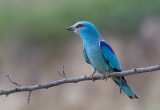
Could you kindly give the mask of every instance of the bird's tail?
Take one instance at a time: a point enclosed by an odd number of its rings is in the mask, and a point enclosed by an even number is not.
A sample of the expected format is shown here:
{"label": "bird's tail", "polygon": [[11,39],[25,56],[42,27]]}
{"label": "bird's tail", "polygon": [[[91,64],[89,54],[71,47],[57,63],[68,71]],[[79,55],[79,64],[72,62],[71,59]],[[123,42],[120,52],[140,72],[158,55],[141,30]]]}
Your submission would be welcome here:
{"label": "bird's tail", "polygon": [[138,100],[138,98],[134,92],[128,85],[125,79],[124,78],[123,76],[120,80],[120,77],[114,77],[112,78],[116,84],[120,87],[121,87],[121,89],[130,97],[128,98],[134,99],[132,98],[137,98]]}

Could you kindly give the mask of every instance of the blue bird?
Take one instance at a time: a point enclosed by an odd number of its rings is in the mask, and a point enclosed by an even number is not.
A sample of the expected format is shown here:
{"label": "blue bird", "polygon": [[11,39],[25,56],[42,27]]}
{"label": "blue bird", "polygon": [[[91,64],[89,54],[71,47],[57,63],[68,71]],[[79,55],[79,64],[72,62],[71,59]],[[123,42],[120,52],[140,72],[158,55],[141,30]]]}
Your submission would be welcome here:
{"label": "blue bird", "polygon": [[[96,71],[101,74],[104,74],[108,79],[108,73],[115,72],[120,72],[121,70],[119,63],[114,51],[113,50],[109,44],[108,44],[104,41],[94,25],[92,23],[85,21],[81,21],[74,24],[74,25],[67,28],[66,29],[66,30],[73,31],[78,34],[82,38],[83,42],[83,51],[84,57],[87,63],[89,63],[92,67],[92,72],[91,77],[92,79]],[[113,81],[120,87],[120,92],[121,90],[122,89],[131,99],[135,98],[139,99],[138,98],[134,92],[128,85],[124,77],[112,77]]]}

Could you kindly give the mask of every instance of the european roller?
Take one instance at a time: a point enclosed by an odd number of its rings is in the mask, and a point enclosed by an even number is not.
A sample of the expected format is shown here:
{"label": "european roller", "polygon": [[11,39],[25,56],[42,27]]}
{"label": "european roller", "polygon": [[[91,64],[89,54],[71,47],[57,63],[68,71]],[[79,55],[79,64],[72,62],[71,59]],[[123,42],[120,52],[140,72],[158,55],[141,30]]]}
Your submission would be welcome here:
{"label": "european roller", "polygon": [[[81,21],[74,24],[74,25],[67,28],[66,30],[73,31],[78,34],[82,38],[83,42],[83,51],[84,57],[87,63],[89,63],[92,67],[92,72],[91,77],[93,80],[93,75],[94,75],[96,71],[101,74],[104,74],[106,77],[107,78],[109,73],[114,72],[120,72],[121,70],[117,57],[115,54],[115,53],[109,44],[108,44],[104,41],[94,25],[92,23],[85,21]],[[112,77],[113,81],[120,87],[120,91],[122,89],[129,97],[129,98],[133,99],[134,98],[138,98],[134,92],[128,85],[124,77]]]}

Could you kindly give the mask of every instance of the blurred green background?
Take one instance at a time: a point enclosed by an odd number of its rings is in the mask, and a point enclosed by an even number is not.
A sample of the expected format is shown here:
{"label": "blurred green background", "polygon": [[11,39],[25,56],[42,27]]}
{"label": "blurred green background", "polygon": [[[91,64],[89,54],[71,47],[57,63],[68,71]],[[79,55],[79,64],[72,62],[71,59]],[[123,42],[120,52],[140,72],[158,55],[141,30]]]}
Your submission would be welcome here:
{"label": "blurred green background", "polygon": [[[9,75],[11,79],[25,86],[49,82],[61,79],[58,73],[64,65],[67,77],[76,77],[84,75],[90,75],[91,71],[91,67],[85,61],[83,57],[81,37],[71,32],[66,31],[65,28],[79,21],[83,20],[92,22],[97,28],[103,37],[114,49],[118,57],[123,70],[159,64],[160,60],[160,1],[158,0],[1,0],[0,3],[0,74],[0,89],[7,89],[16,87],[10,83],[4,75]],[[158,72],[127,76],[126,78],[129,84],[141,99],[137,100],[136,99],[130,100],[123,92],[120,96],[118,87],[110,78],[107,82],[103,81],[90,82],[92,81],[77,83],[79,84],[67,84],[45,90],[32,91],[31,101],[27,105],[27,97],[28,93],[18,93],[10,95],[6,98],[5,96],[0,96],[0,105],[2,110],[54,110],[108,110],[147,110],[160,109],[160,92],[159,79],[160,75],[158,71]]]}

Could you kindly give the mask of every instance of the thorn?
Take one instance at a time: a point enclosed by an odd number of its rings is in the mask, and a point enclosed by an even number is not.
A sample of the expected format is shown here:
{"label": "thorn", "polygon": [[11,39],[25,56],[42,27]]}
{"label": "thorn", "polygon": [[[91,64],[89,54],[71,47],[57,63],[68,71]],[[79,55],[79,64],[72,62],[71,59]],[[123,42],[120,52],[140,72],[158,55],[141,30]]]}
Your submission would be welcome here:
{"label": "thorn", "polygon": [[63,65],[62,71],[64,74],[64,67]]}
{"label": "thorn", "polygon": [[42,84],[38,84],[39,88],[41,85]]}
{"label": "thorn", "polygon": [[137,69],[134,69],[135,72],[137,72]]}
{"label": "thorn", "polygon": [[15,91],[18,91],[17,87],[16,89],[15,87]]}
{"label": "thorn", "polygon": [[64,79],[66,79],[66,76],[64,71],[64,67],[63,65],[62,72]]}

